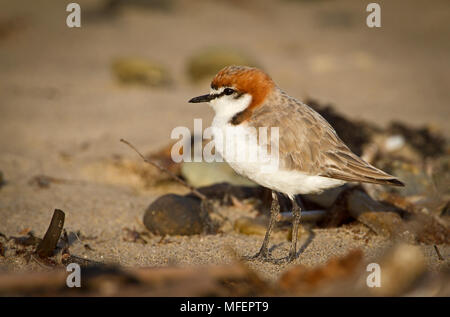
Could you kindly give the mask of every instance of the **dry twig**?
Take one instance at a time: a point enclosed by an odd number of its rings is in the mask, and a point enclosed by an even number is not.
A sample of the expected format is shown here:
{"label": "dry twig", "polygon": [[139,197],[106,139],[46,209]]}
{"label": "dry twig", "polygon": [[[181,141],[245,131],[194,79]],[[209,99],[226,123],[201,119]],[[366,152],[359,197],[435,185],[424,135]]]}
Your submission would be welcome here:
{"label": "dry twig", "polygon": [[206,196],[201,193],[194,187],[185,182],[185,181],[173,173],[156,162],[151,160],[150,160],[144,156],[130,143],[128,141],[124,139],[120,139],[121,142],[124,143],[134,150],[145,162],[157,168],[161,171],[166,173],[175,180],[184,186],[190,189],[196,196],[202,200],[206,200],[207,198]]}

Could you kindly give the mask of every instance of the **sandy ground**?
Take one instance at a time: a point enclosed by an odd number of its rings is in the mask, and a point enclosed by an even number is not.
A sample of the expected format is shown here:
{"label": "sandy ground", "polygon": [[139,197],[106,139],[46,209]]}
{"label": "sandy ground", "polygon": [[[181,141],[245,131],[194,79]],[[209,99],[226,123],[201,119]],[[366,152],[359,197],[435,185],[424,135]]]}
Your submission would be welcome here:
{"label": "sandy ground", "polygon": [[[382,1],[382,29],[369,29],[365,24],[365,7],[360,1],[279,1],[249,1],[242,4],[238,1],[175,1],[171,12],[126,8],[119,16],[83,20],[81,29],[70,29],[65,26],[65,3],[58,1],[1,1],[0,20],[19,19],[13,33],[0,41],[0,167],[7,184],[0,189],[0,233],[17,237],[22,229],[31,228],[36,235],[43,236],[55,207],[66,211],[66,230],[99,237],[89,243],[95,251],[85,250],[80,243],[74,243],[72,253],[97,261],[118,263],[128,266],[157,266],[172,263],[187,265],[231,262],[233,257],[230,247],[241,254],[255,253],[261,242],[262,236],[248,236],[235,233],[186,237],[169,237],[161,244],[156,236],[146,245],[123,242],[123,227],[139,228],[145,207],[161,194],[161,190],[139,190],[134,184],[96,177],[91,168],[116,155],[136,159],[135,154],[118,141],[125,137],[146,152],[156,150],[170,142],[170,131],[177,126],[193,127],[193,118],[202,118],[209,124],[213,112],[205,106],[188,104],[186,100],[209,90],[207,81],[198,85],[190,84],[185,72],[187,58],[203,47],[222,45],[242,49],[256,58],[280,86],[292,95],[301,99],[307,96],[335,104],[338,110],[351,118],[362,118],[381,124],[399,120],[416,125],[431,124],[449,136],[450,64],[450,13],[448,0],[430,2],[422,1]],[[335,229],[317,229],[313,240],[295,262],[313,265],[325,262],[330,256],[343,254],[355,247],[362,247],[368,259],[381,253],[392,242],[370,233],[368,242],[355,238],[354,226]],[[176,81],[171,88],[125,88],[117,84],[111,74],[111,60],[123,56],[140,56],[161,62],[169,68]],[[28,185],[29,179],[40,173],[74,182],[52,185],[47,190]],[[268,279],[275,278],[286,267],[256,263],[251,266]],[[0,257],[0,268],[10,270],[34,269],[36,264],[26,264],[20,259],[9,260]],[[282,236],[275,236],[273,242],[280,245],[274,254],[286,253],[289,245]],[[432,267],[440,265],[431,246],[422,246]],[[79,1],[83,10],[94,9],[98,2]],[[440,253],[448,258],[450,249],[444,246]]]}

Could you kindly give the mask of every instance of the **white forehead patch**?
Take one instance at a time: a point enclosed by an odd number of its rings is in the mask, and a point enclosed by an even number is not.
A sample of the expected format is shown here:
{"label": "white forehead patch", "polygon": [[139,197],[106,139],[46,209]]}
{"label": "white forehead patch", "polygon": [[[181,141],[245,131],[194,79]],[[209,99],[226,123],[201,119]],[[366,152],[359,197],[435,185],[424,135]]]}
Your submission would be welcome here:
{"label": "white forehead patch", "polygon": [[221,87],[217,89],[211,88],[210,90],[210,94],[219,94],[223,92],[225,88],[228,88],[226,87]]}

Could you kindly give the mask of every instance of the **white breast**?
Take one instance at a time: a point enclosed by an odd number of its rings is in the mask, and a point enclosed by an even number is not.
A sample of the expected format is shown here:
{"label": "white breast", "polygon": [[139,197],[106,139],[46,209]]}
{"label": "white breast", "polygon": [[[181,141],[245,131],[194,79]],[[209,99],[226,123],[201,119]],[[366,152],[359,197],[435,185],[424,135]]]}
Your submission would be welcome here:
{"label": "white breast", "polygon": [[212,124],[214,137],[216,145],[216,149],[236,172],[245,176],[257,183],[263,186],[285,194],[291,197],[297,194],[319,193],[326,189],[342,185],[344,181],[318,176],[312,176],[293,170],[280,169],[280,162],[276,162],[276,168],[274,168],[273,156],[268,153],[266,157],[257,154],[268,152],[260,147],[267,144],[258,144],[255,130],[244,123],[234,126],[230,124],[222,117],[216,115]]}

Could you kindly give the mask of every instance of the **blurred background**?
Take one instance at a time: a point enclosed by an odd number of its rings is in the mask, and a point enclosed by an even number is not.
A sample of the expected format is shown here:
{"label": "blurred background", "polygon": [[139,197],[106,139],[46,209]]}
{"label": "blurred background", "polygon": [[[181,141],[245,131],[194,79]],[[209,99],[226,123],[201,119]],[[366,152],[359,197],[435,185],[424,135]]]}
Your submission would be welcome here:
{"label": "blurred background", "polygon": [[[174,238],[183,248],[173,244],[160,246],[157,242],[145,245],[125,242],[123,227],[138,225],[146,206],[160,194],[170,192],[187,193],[183,187],[152,187],[159,176],[146,170],[134,153],[118,140],[124,138],[132,142],[146,154],[158,152],[172,142],[169,135],[176,126],[193,127],[193,118],[203,118],[203,129],[210,124],[214,112],[206,104],[188,104],[189,99],[209,91],[210,80],[219,69],[228,64],[243,64],[261,67],[290,95],[303,101],[312,100],[320,105],[331,105],[336,113],[350,121],[364,121],[383,129],[395,121],[405,125],[388,131],[401,134],[400,144],[413,143],[413,150],[400,153],[406,162],[420,162],[420,177],[409,176],[401,171],[391,170],[410,184],[404,193],[416,197],[431,197],[428,185],[423,185],[428,158],[446,155],[447,163],[439,163],[447,178],[439,190],[435,214],[448,214],[448,146],[450,105],[450,4],[448,0],[423,1],[417,0],[377,1],[381,7],[381,28],[369,28],[366,24],[368,1],[306,0],[216,0],[78,0],[81,10],[81,28],[69,28],[66,24],[68,1],[48,1],[0,0],[0,230],[5,236],[35,234],[41,237],[47,228],[53,208],[62,208],[66,213],[67,231],[103,238],[105,242],[89,242],[96,252],[74,244],[75,252],[97,261],[115,262],[130,266],[165,265],[172,262],[194,264],[222,263],[226,257],[215,252],[226,244],[251,253],[259,247],[261,236],[195,236],[190,239]],[[320,231],[301,259],[302,263],[312,265],[325,262],[331,254],[338,254],[357,246],[370,253],[387,241],[374,237],[371,246],[350,238],[342,231]],[[4,257],[0,255],[0,269],[13,270],[30,265],[16,256]],[[282,269],[264,265],[257,267],[265,277],[274,278]],[[342,128],[352,127],[347,136],[358,138],[363,131],[343,121]],[[430,241],[427,256],[436,257]],[[435,241],[448,243],[448,230],[442,238]],[[445,259],[449,252],[448,245],[441,251]],[[336,234],[339,242],[342,249],[335,247]],[[193,174],[209,174],[200,169]],[[428,144],[432,149],[421,154]],[[389,156],[385,166],[394,161]],[[398,138],[389,143],[398,144]]]}
{"label": "blurred background", "polygon": [[[291,95],[303,100],[307,97],[334,104],[338,110],[351,118],[363,118],[383,125],[395,119],[418,125],[432,125],[449,135],[450,65],[450,11],[448,1],[434,1],[432,5],[424,1],[380,1],[382,28],[369,28],[366,24],[366,1],[303,1],[299,0],[271,1],[184,1],[180,0],[78,1],[81,7],[81,28],[67,28],[66,23],[68,1],[2,1],[0,16],[0,65],[1,105],[0,143],[3,151],[27,153],[47,153],[87,141],[98,142],[98,146],[120,151],[121,146],[115,141],[124,136],[144,145],[165,144],[174,126],[193,126],[193,118],[204,118],[209,124],[213,111],[206,106],[188,104],[186,100],[209,90],[210,73],[195,82],[190,75],[189,68],[192,59],[212,48],[232,51],[267,71],[279,85]],[[157,85],[121,85],[114,71],[114,63],[119,59],[140,59],[163,69],[170,83]]]}

